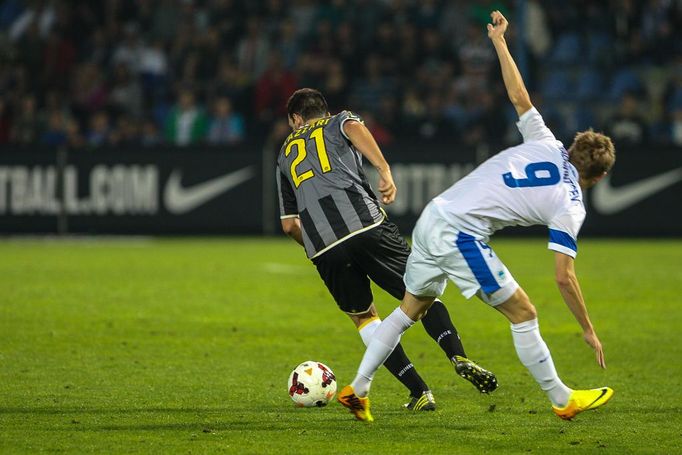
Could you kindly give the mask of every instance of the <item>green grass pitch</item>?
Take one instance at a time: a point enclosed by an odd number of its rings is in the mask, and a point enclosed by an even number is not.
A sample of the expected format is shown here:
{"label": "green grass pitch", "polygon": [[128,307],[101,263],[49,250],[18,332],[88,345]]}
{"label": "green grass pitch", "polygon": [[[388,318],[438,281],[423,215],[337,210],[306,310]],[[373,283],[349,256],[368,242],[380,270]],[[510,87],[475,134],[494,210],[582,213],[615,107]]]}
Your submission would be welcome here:
{"label": "green grass pitch", "polygon": [[[617,393],[607,406],[566,423],[552,414],[546,398],[516,358],[506,320],[477,300],[465,301],[451,284],[444,297],[470,357],[496,372],[501,386],[492,396],[480,395],[471,385],[455,375],[451,366],[419,324],[403,336],[404,347],[434,392],[439,408],[435,413],[411,414],[401,408],[407,393],[384,369],[378,373],[373,390],[374,424],[357,422],[336,402],[322,409],[295,409],[286,393],[289,370],[304,360],[319,360],[334,368],[340,387],[352,379],[364,348],[348,317],[339,312],[303,251],[287,239],[107,240],[59,241],[25,240],[0,242],[0,453],[64,452],[69,453],[432,453],[667,453],[682,453],[681,383],[682,367],[682,241],[581,241],[577,269],[594,323],[604,345],[608,370],[601,371],[553,283],[553,258],[542,239],[494,241],[493,246],[538,307],[542,332],[564,381],[570,386],[591,387],[610,385]],[[397,303],[379,290],[374,294],[382,316],[387,314]]]}

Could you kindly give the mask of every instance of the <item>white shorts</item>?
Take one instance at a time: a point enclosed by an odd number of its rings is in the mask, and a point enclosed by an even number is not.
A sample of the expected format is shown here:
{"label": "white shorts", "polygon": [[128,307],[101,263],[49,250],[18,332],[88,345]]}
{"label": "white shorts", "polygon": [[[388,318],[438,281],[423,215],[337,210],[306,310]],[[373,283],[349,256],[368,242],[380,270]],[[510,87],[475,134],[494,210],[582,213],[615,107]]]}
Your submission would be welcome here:
{"label": "white shorts", "polygon": [[417,296],[439,296],[443,294],[448,278],[458,286],[463,296],[468,299],[477,294],[484,302],[492,306],[496,306],[510,298],[519,287],[510,273],[491,248],[481,238],[458,230],[444,219],[434,204],[430,203],[424,210],[417,223],[412,235],[413,244],[411,253],[408,259],[404,279],[407,291]]}

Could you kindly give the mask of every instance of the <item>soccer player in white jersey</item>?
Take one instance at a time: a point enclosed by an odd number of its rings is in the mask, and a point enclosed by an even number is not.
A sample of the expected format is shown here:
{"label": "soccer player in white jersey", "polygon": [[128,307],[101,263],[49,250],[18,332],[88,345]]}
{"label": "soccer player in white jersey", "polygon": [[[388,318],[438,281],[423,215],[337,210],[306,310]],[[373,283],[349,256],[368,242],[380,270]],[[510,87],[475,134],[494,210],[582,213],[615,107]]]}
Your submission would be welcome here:
{"label": "soccer player in white jersey", "polygon": [[609,171],[616,159],[612,141],[604,135],[590,131],[578,133],[568,152],[554,136],[532,104],[520,74],[508,50],[504,36],[509,23],[499,11],[493,11],[487,33],[498,55],[507,92],[519,116],[518,127],[523,137],[523,144],[505,150],[485,162],[467,176],[431,201],[424,210],[413,232],[413,245],[404,276],[407,291],[401,305],[378,327],[364,355],[355,380],[341,391],[338,400],[360,420],[371,421],[368,393],[373,376],[405,331],[424,315],[436,297],[443,293],[448,278],[456,284],[466,298],[477,297],[503,314],[511,323],[512,336],[518,357],[550,399],[554,412],[563,419],[570,419],[579,413],[605,404],[614,393],[608,386],[589,390],[571,390],[558,377],[550,352],[540,334],[536,310],[523,290],[486,242],[492,233],[506,226],[545,225],[549,227],[549,249],[554,251],[556,280],[561,296],[583,330],[583,338],[595,351],[597,363],[605,369],[604,355],[601,343],[590,320],[574,269],[574,259],[577,253],[576,238],[585,216],[581,190],[591,187]]}

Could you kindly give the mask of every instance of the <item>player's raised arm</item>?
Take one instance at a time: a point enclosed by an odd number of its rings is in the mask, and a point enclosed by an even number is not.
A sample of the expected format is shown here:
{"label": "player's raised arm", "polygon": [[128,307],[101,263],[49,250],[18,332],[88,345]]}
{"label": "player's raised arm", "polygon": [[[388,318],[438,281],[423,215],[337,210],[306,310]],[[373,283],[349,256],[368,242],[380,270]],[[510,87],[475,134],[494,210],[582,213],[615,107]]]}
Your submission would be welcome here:
{"label": "player's raised arm", "polygon": [[379,174],[379,185],[378,189],[382,196],[382,203],[389,204],[395,200],[397,190],[391,174],[390,168],[373,136],[363,123],[353,120],[351,121],[346,121],[343,126],[345,134],[357,150],[375,167]]}
{"label": "player's raised arm", "polygon": [[487,24],[488,36],[494,45],[500,64],[503,78],[509,98],[516,110],[519,117],[529,110],[533,107],[527,90],[525,86],[521,75],[508,49],[504,35],[508,26],[508,22],[504,16],[498,11],[491,12],[492,24]]}
{"label": "player's raised arm", "polygon": [[574,258],[563,253],[555,252],[555,265],[556,281],[561,294],[565,302],[583,330],[583,336],[586,342],[594,349],[597,363],[603,368],[606,368],[603,349],[590,320],[578,280],[574,267]]}

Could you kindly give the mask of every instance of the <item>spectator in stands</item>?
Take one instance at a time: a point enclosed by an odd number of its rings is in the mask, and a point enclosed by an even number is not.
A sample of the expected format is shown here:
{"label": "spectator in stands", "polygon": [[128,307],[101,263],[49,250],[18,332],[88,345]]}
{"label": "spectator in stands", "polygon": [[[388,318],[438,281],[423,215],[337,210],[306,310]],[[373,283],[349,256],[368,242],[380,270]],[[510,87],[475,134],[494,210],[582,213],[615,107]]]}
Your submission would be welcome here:
{"label": "spectator in stands", "polygon": [[6,102],[0,97],[0,144],[5,144],[9,142],[11,136],[12,124],[12,120]]}
{"label": "spectator in stands", "polygon": [[299,36],[299,38],[305,38],[311,30],[316,18],[318,6],[311,0],[294,0],[290,10],[292,18],[297,25]]}
{"label": "spectator in stands", "polygon": [[672,143],[678,147],[682,147],[682,109],[679,109],[672,112],[672,119],[670,131]]}
{"label": "spectator in stands", "polygon": [[61,88],[66,88],[69,77],[76,61],[76,47],[70,38],[60,31],[52,30],[50,33],[44,48],[44,60],[42,72],[45,85]]}
{"label": "spectator in stands", "polygon": [[381,124],[377,120],[373,114],[369,111],[362,111],[360,115],[368,129],[376,141],[378,145],[383,146],[391,144],[393,141],[393,137],[390,131]]}
{"label": "spectator in stands", "polygon": [[91,146],[100,146],[105,145],[109,142],[111,131],[110,132],[109,117],[105,111],[98,111],[90,118],[90,128],[86,136],[87,143]]}
{"label": "spectator in stands", "polygon": [[[190,144],[205,140],[208,126],[199,106],[226,95],[243,120],[243,129],[273,126],[289,94],[298,86],[318,87],[326,93],[332,110],[348,107],[369,112],[397,139],[406,136],[439,137],[472,142],[492,119],[480,112],[507,112],[490,75],[496,59],[484,32],[490,10],[519,4],[497,0],[422,1],[354,0],[186,0],[121,0],[93,1],[45,0],[0,0],[0,90],[4,104],[4,122],[13,122],[9,139],[13,143],[62,143],[61,134],[75,138],[71,116],[84,128],[85,141],[103,109],[115,118],[114,137],[144,137],[147,144],[157,143],[159,130],[133,133],[127,118],[152,119],[170,144]],[[530,34],[508,37],[512,40],[523,39],[527,55],[528,88],[535,92],[558,86],[560,93],[582,87],[580,107],[574,98],[556,105],[557,136],[571,122],[582,122],[597,129],[610,129],[612,120],[624,128],[622,94],[635,91],[651,104],[648,115],[633,122],[645,140],[669,143],[676,137],[682,103],[682,84],[675,79],[675,63],[682,50],[682,40],[674,38],[682,26],[681,2],[668,0],[608,2],[526,0],[525,17]],[[187,108],[169,101],[177,87],[191,87],[195,98]],[[514,131],[512,117],[506,116],[502,130]],[[492,89],[492,111],[481,93]],[[551,59],[568,60],[569,66],[553,64]],[[651,87],[661,87],[670,80],[663,94]],[[273,64],[271,49],[282,59]],[[560,71],[564,79],[546,77]],[[387,115],[389,106],[395,106],[395,115]],[[127,117],[120,125],[117,117],[123,113]],[[545,120],[553,116],[546,109]]]}
{"label": "spectator in stands", "polygon": [[115,146],[128,147],[136,146],[140,144],[140,131],[138,122],[130,116],[126,115],[122,115],[117,118],[116,127],[112,132],[110,136],[110,143]]}
{"label": "spectator in stands", "polygon": [[296,80],[293,74],[283,67],[281,56],[276,51],[270,55],[267,69],[258,80],[255,90],[255,102],[254,111],[259,121],[266,122],[271,122],[276,117],[286,114],[286,104],[288,99],[296,88]]}
{"label": "spectator in stands", "polygon": [[141,116],[142,110],[142,90],[138,79],[131,74],[129,67],[123,64],[119,63],[114,70],[114,76],[109,95],[109,101],[113,109],[118,113],[126,113],[137,117]]}
{"label": "spectator in stands", "polygon": [[248,19],[246,34],[239,43],[237,50],[237,54],[239,65],[239,69],[248,75],[251,80],[257,80],[265,70],[267,65],[270,48],[269,43],[265,36],[260,29],[260,21],[254,17]]}
{"label": "spectator in stands", "polygon": [[160,40],[155,40],[150,44],[143,45],[140,54],[139,70],[142,78],[142,85],[149,100],[154,100],[159,98],[165,93],[165,85],[167,81],[168,69],[168,61],[163,42]]}
{"label": "spectator in stands", "polygon": [[101,109],[107,104],[108,96],[107,87],[101,69],[94,64],[90,63],[84,63],[75,69],[74,76],[71,85],[71,97],[74,113],[79,119],[84,119]]}
{"label": "spectator in stands", "polygon": [[20,108],[18,113],[15,117],[12,127],[12,131],[10,140],[15,143],[25,145],[37,143],[41,133],[41,123],[36,106],[36,98],[32,95],[27,95],[22,98]]}
{"label": "spectator in stands", "polygon": [[124,33],[123,38],[115,49],[111,58],[111,62],[114,67],[118,65],[125,65],[132,73],[137,74],[140,68],[141,57],[143,52],[143,47],[136,24],[132,23],[129,23],[124,26]]}
{"label": "spectator in stands", "polygon": [[42,75],[42,68],[44,64],[45,54],[44,56],[45,40],[41,37],[39,24],[34,19],[28,27],[27,31],[21,38],[17,44],[17,50],[28,71],[33,86],[39,85]]}
{"label": "spectator in stands", "polygon": [[42,0],[30,2],[29,4],[24,6],[23,10],[10,25],[8,34],[11,40],[16,41],[22,38],[25,32],[34,25],[38,26],[41,36],[46,37],[55,23],[56,17],[55,3]]}
{"label": "spectator in stands", "polygon": [[226,96],[231,99],[236,109],[242,111],[252,108],[252,104],[249,99],[249,81],[247,76],[232,62],[230,58],[224,57],[221,60],[216,78],[209,86],[210,97],[213,98],[218,94],[218,96]]}
{"label": "spectator in stands", "polygon": [[41,135],[41,143],[50,146],[61,146],[66,144],[68,139],[66,132],[67,119],[63,112],[57,110],[53,110],[48,115],[46,131]]}
{"label": "spectator in stands", "polygon": [[618,112],[609,121],[607,129],[614,142],[620,145],[641,145],[647,138],[647,133],[646,124],[639,111],[639,101],[633,93],[627,93],[623,95]]}
{"label": "spectator in stands", "polygon": [[419,121],[418,128],[418,134],[421,138],[429,140],[433,139],[435,140],[447,138],[457,140],[460,138],[453,137],[453,125],[444,114],[444,102],[441,94],[435,92],[431,92],[426,99],[425,108],[425,116]]}
{"label": "spectator in stands", "polygon": [[150,147],[162,144],[162,138],[159,133],[157,126],[152,119],[146,119],[143,124],[140,139],[141,145],[146,147]]}
{"label": "spectator in stands", "polygon": [[177,2],[173,0],[163,0],[156,3],[152,17],[151,34],[154,39],[160,39],[168,41],[174,38],[174,37],[179,25],[183,19],[181,16],[181,12],[177,6]]}
{"label": "spectator in stands", "polygon": [[426,115],[426,106],[423,99],[415,88],[409,88],[403,96],[402,104],[400,108],[402,120],[402,129],[408,134],[412,136],[418,136],[419,125]]}
{"label": "spectator in stands", "polygon": [[361,109],[370,110],[377,109],[382,98],[393,96],[396,85],[392,79],[384,75],[382,69],[382,61],[378,55],[372,53],[365,62],[365,75],[362,79],[357,80],[353,87],[351,95],[351,105]]}
{"label": "spectator in stands", "polygon": [[330,59],[327,65],[327,70],[326,77],[324,81],[322,91],[325,95],[331,113],[336,113],[345,108],[345,104],[347,96],[347,82],[342,63],[339,59]]}
{"label": "spectator in stands", "polygon": [[77,120],[73,118],[66,118],[65,129],[66,143],[72,148],[79,148],[84,146],[86,142],[81,132],[80,126]]}
{"label": "spectator in stands", "polygon": [[206,30],[205,33],[198,38],[195,43],[197,50],[197,54],[198,59],[197,70],[198,76],[202,83],[206,83],[215,77],[223,50],[221,44],[220,34],[217,28],[211,27]]}
{"label": "spectator in stands", "polygon": [[498,108],[499,104],[491,91],[482,91],[478,95],[479,102],[469,119],[469,124],[465,125],[464,143],[474,146],[486,141],[486,138],[494,137],[499,134],[505,124],[504,112]]}
{"label": "spectator in stands", "polygon": [[277,50],[282,57],[285,68],[289,70],[293,69],[297,61],[300,52],[300,48],[296,34],[296,24],[290,19],[285,19],[282,23],[279,30],[279,36],[276,41]]}
{"label": "spectator in stands", "polygon": [[215,102],[208,132],[208,142],[213,145],[235,144],[243,140],[245,132],[244,123],[242,116],[232,111],[232,104],[229,98],[225,97],[220,97]]}
{"label": "spectator in stands", "polygon": [[170,112],[166,120],[165,129],[165,136],[167,141],[172,144],[183,146],[200,143],[205,137],[207,126],[207,118],[201,109],[197,106],[194,93],[187,89],[182,89],[178,96],[178,103]]}

